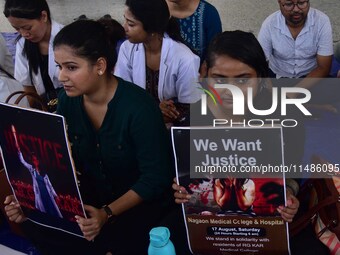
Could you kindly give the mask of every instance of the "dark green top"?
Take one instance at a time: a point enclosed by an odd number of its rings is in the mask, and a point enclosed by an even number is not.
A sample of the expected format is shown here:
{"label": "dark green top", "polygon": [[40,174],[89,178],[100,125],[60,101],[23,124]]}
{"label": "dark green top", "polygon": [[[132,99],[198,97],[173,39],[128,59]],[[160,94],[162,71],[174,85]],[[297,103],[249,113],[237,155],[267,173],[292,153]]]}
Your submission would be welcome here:
{"label": "dark green top", "polygon": [[68,128],[68,134],[72,149],[72,154],[78,173],[79,171],[80,189],[84,202],[96,206],[100,206],[111,202],[118,198],[131,188],[144,199],[149,201],[161,198],[166,189],[170,187],[172,180],[170,162],[169,142],[161,113],[153,98],[138,86],[118,78],[118,86],[114,96],[109,103],[107,113],[99,130],[95,130],[83,107],[83,97],[68,97],[64,90],[59,94],[58,113],[65,117]]}

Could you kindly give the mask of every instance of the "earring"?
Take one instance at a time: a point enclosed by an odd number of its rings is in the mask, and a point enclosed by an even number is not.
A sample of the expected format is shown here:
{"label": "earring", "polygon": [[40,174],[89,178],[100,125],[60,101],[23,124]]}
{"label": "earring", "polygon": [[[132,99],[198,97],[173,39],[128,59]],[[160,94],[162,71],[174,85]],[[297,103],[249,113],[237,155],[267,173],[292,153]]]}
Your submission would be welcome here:
{"label": "earring", "polygon": [[104,72],[100,70],[98,73],[98,75],[102,75],[103,73]]}

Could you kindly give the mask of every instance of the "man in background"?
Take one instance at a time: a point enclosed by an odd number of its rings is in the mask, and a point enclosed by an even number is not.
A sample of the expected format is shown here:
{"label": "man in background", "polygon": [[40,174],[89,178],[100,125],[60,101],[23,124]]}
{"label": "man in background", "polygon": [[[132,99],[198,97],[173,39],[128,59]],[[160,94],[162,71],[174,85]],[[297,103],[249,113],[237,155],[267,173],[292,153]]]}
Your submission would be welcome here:
{"label": "man in background", "polygon": [[[266,18],[261,27],[258,37],[258,39],[264,51],[270,67],[270,76],[277,79],[284,78],[318,78],[316,79],[292,79],[274,80],[273,86],[293,86],[300,87],[311,90],[312,96],[310,103],[321,104],[327,104],[335,101],[331,97],[335,94],[339,95],[340,91],[340,86],[335,86],[335,83],[319,79],[324,78],[329,76],[332,61],[333,47],[332,30],[330,21],[327,15],[317,9],[311,8],[309,0],[278,0],[280,10],[275,12]],[[290,95],[295,98],[298,95]]]}

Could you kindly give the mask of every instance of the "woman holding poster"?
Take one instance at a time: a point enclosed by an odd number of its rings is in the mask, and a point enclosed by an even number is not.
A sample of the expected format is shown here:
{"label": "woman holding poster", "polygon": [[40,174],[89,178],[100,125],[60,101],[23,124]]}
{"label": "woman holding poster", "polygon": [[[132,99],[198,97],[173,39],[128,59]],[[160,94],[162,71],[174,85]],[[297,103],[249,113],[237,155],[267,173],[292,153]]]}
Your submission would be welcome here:
{"label": "woman holding poster", "polygon": [[[226,31],[215,37],[209,47],[206,62],[207,69],[206,74],[208,82],[220,83],[227,82],[239,87],[243,92],[247,96],[247,88],[252,86],[254,99],[253,100],[255,109],[267,109],[271,102],[271,93],[268,88],[270,85],[265,78],[268,77],[268,65],[261,47],[257,40],[253,34],[241,31]],[[216,105],[210,96],[207,100],[208,110],[208,114],[197,119],[190,116],[190,122],[185,123],[189,125],[207,124],[209,120],[216,118],[221,119],[232,119],[240,122],[244,119],[252,118],[252,114],[248,111],[242,116],[237,116],[233,115],[233,102],[229,89],[215,89],[220,96],[222,103]],[[300,126],[290,130],[288,128],[283,131],[285,144],[285,158],[288,163],[293,163],[297,164],[302,159],[304,142],[303,127],[300,122]],[[298,191],[297,185],[291,184],[289,187],[288,203],[292,206],[284,207],[279,207],[278,210],[286,221],[291,222],[297,211],[299,204],[294,196]],[[184,190],[174,183],[173,187],[175,190],[176,202],[181,203],[187,201],[186,195],[183,194]],[[200,103],[196,105],[200,108]]]}
{"label": "woman holding poster", "polygon": [[[151,97],[140,87],[112,75],[111,71],[116,63],[115,49],[110,41],[106,28],[98,22],[89,20],[78,20],[62,29],[55,38],[54,43],[55,60],[60,71],[59,78],[65,89],[59,94],[58,113],[64,116],[68,127],[68,135],[72,150],[72,155],[80,184],[79,188],[88,217],[75,216],[76,220],[84,236],[84,239],[70,236],[64,233],[40,228],[41,234],[35,234],[35,242],[43,254],[122,254],[130,255],[145,254],[149,243],[149,232],[152,227],[157,226],[165,210],[165,198],[171,186],[171,169],[170,154],[167,133],[160,110]],[[22,213],[13,198],[7,197],[6,202],[6,211],[11,221],[22,222]]]}
{"label": "woman holding poster", "polygon": [[[253,88],[253,100],[255,109],[266,109],[270,108],[272,95],[264,78],[268,77],[268,65],[261,47],[253,34],[240,31],[228,31],[217,36],[212,42],[209,47],[206,61],[207,66],[206,75],[207,79],[216,83],[229,83],[239,87],[246,95],[248,86]],[[207,97],[207,115],[196,118],[190,117],[190,122],[184,123],[187,125],[206,125],[216,118],[229,120],[234,119],[240,122],[255,117],[246,109],[245,116],[233,116],[233,102],[230,93],[227,89],[219,89],[215,88],[216,92],[221,96],[221,103],[214,103],[211,97]],[[304,128],[301,122],[296,128],[284,128],[283,132],[285,160],[286,163],[297,164],[301,161],[303,155],[304,141]],[[277,210],[285,221],[290,222],[292,221],[299,207],[299,202],[295,196],[297,194],[299,187],[296,181],[292,179],[286,179],[287,206],[279,205]],[[190,252],[183,240],[185,240],[183,229],[184,225],[178,224],[178,218],[183,213],[179,212],[173,218],[177,219],[175,224],[165,223],[173,232],[172,239],[178,248],[177,254],[189,254]],[[183,186],[174,183],[173,188],[175,191],[175,200],[177,204],[189,202],[192,197]],[[293,254],[302,254],[301,250],[292,250]],[[200,110],[201,104],[191,106],[196,109]],[[221,196],[217,196],[217,202],[221,202]],[[298,242],[298,239],[290,241],[294,244]],[[220,185],[217,180],[217,188],[226,185]],[[314,237],[316,247],[318,242]],[[219,205],[224,207],[224,202]],[[220,191],[216,194],[222,194]]]}

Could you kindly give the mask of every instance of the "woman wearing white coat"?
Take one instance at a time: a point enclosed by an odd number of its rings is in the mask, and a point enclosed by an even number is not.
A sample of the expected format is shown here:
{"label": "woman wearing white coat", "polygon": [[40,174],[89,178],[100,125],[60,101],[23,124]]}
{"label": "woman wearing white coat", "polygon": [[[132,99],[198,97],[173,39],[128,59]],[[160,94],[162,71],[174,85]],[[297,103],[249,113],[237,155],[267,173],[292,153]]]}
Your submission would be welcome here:
{"label": "woman wearing white coat", "polygon": [[6,0],[4,8],[4,13],[11,25],[19,32],[21,37],[18,41],[16,46],[15,67],[14,77],[24,86],[25,91],[33,92],[37,92],[46,103],[57,97],[57,89],[63,87],[58,80],[58,69],[54,61],[54,56],[52,46],[53,41],[55,36],[63,26],[51,20],[50,10],[47,4],[46,0],[34,0],[30,1],[22,0]]}
{"label": "woman wearing white coat", "polygon": [[165,0],[127,0],[126,3],[127,8],[124,14],[125,20],[124,27],[128,40],[124,42],[121,46],[115,70],[115,75],[132,82],[144,88],[158,101],[166,123],[178,121],[189,108],[188,104],[196,102],[200,99],[201,92],[197,83],[200,60],[189,48],[182,43],[178,27],[174,27],[173,21],[170,17],[169,10]]}

